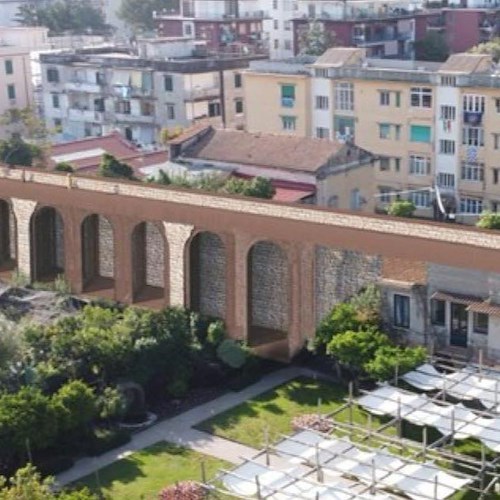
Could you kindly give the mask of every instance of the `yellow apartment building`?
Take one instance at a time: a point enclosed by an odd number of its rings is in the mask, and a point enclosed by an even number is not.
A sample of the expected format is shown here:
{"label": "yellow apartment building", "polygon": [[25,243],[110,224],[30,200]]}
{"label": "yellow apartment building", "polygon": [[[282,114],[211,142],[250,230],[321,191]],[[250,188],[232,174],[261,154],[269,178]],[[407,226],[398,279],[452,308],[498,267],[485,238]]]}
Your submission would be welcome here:
{"label": "yellow apartment building", "polygon": [[[296,127],[293,132],[327,140],[350,141],[380,157],[375,176],[376,187],[375,208],[382,209],[397,197],[411,199],[417,207],[417,215],[440,218],[450,217],[466,223],[473,223],[483,210],[500,210],[500,72],[488,55],[454,54],[444,63],[366,59],[362,49],[332,48],[311,64],[300,61],[286,63],[308,80],[309,98],[295,100],[294,113],[301,121],[310,123],[310,128]],[[287,81],[284,64],[278,76],[272,69],[275,62],[260,63],[261,68],[251,68],[244,74],[244,92],[247,103],[261,96],[267,96],[265,109],[247,106],[246,125],[249,130],[276,133],[290,133],[279,118],[282,112],[278,97],[281,83]]]}

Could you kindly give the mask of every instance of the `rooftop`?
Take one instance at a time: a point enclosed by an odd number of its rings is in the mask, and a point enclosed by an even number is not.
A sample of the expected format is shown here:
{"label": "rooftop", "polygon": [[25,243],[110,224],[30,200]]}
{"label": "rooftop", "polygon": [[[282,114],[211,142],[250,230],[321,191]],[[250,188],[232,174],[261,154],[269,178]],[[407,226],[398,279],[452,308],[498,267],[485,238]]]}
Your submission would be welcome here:
{"label": "rooftop", "polygon": [[446,73],[468,74],[479,73],[486,73],[491,72],[493,65],[493,61],[491,55],[468,53],[461,53],[459,54],[453,54],[449,56],[446,62],[441,65],[439,72]]}
{"label": "rooftop", "polygon": [[[240,131],[218,130],[211,127],[202,134],[198,140],[194,141],[183,150],[183,156],[187,158],[194,158],[231,164],[239,164],[315,173],[332,159],[343,154],[350,146],[338,142],[292,136],[244,132]],[[182,140],[182,135],[177,140],[178,145]],[[187,140],[193,141],[192,133]]]}

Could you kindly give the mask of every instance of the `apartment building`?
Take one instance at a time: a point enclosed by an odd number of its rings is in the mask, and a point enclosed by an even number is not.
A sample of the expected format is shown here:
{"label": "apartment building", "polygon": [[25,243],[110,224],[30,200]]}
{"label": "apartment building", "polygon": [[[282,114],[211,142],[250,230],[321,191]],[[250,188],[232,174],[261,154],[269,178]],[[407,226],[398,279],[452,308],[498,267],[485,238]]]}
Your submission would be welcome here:
{"label": "apartment building", "polygon": [[[247,104],[246,127],[249,132],[261,131],[302,136],[306,129],[309,137],[348,141],[379,156],[380,162],[375,177],[378,191],[376,207],[383,210],[395,197],[410,198],[417,207],[417,216],[444,218],[451,212],[461,222],[472,223],[483,210],[500,210],[500,72],[488,55],[464,54],[452,55],[444,64],[407,61],[368,59],[362,49],[335,48],[328,51],[311,65],[301,61],[289,62],[295,71],[288,71],[286,65],[262,61],[254,65],[244,74],[244,91]],[[265,112],[255,110],[255,96],[267,96]],[[309,98],[303,98],[303,92],[309,91]]]}
{"label": "apartment building", "polygon": [[142,40],[139,52],[131,49],[111,47],[47,53],[41,55],[43,99],[47,125],[61,130],[63,140],[70,140],[91,136],[98,136],[118,130],[129,140],[145,146],[155,143],[162,128],[185,127],[199,120],[207,120],[215,124],[234,127],[243,122],[243,94],[240,71],[248,66],[254,56],[229,56],[217,58],[200,57],[193,55],[194,45],[184,39]]}

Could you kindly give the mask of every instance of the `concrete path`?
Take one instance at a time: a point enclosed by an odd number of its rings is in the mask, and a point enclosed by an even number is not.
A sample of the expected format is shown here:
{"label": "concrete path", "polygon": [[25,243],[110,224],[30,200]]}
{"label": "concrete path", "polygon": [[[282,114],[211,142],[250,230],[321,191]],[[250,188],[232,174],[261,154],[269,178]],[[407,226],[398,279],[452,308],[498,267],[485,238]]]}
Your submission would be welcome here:
{"label": "concrete path", "polygon": [[131,442],[97,457],[80,459],[73,467],[57,476],[57,483],[63,486],[72,482],[133,453],[161,441],[166,441],[182,445],[202,453],[236,464],[240,463],[243,457],[248,458],[254,456],[258,449],[262,448],[262,443],[255,443],[255,448],[250,447],[200,431],[193,429],[195,425],[219,413],[223,412],[275,387],[301,375],[316,377],[315,372],[304,368],[296,367],[289,367],[269,374],[256,383],[238,392],[231,392],[170,419],[163,420],[147,429],[133,435]]}

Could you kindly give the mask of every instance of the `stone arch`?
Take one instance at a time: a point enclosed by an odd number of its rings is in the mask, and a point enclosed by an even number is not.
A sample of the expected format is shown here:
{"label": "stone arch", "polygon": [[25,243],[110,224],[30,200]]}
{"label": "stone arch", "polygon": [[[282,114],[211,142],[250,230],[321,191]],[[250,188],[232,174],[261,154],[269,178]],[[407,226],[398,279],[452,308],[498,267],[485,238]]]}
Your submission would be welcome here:
{"label": "stone arch", "polygon": [[16,265],[17,245],[17,224],[15,216],[10,203],[4,199],[0,199],[0,271],[6,271],[14,269]]}
{"label": "stone arch", "polygon": [[140,222],[134,228],[131,235],[132,255],[132,281],[134,300],[144,300],[164,297],[165,293],[166,245],[164,234],[159,223],[149,222]]}
{"label": "stone arch", "polygon": [[31,277],[32,281],[52,281],[58,275],[64,273],[64,224],[63,219],[60,213],[56,208],[49,206],[44,206],[35,210],[30,221],[30,229],[31,271]]}
{"label": "stone arch", "polygon": [[258,241],[250,248],[247,258],[248,293],[248,340],[250,345],[268,342],[287,333],[290,323],[290,272],[287,252],[279,244],[269,241]]}
{"label": "stone arch", "polygon": [[207,231],[199,231],[189,241],[189,303],[191,309],[205,315],[224,319],[226,315],[226,271],[227,267],[226,248],[222,238],[215,233]]}
{"label": "stone arch", "polygon": [[82,268],[83,287],[85,291],[91,288],[114,288],[115,271],[114,266],[115,259],[114,244],[114,230],[110,221],[104,216],[97,214],[92,214],[85,217],[81,224]]}

